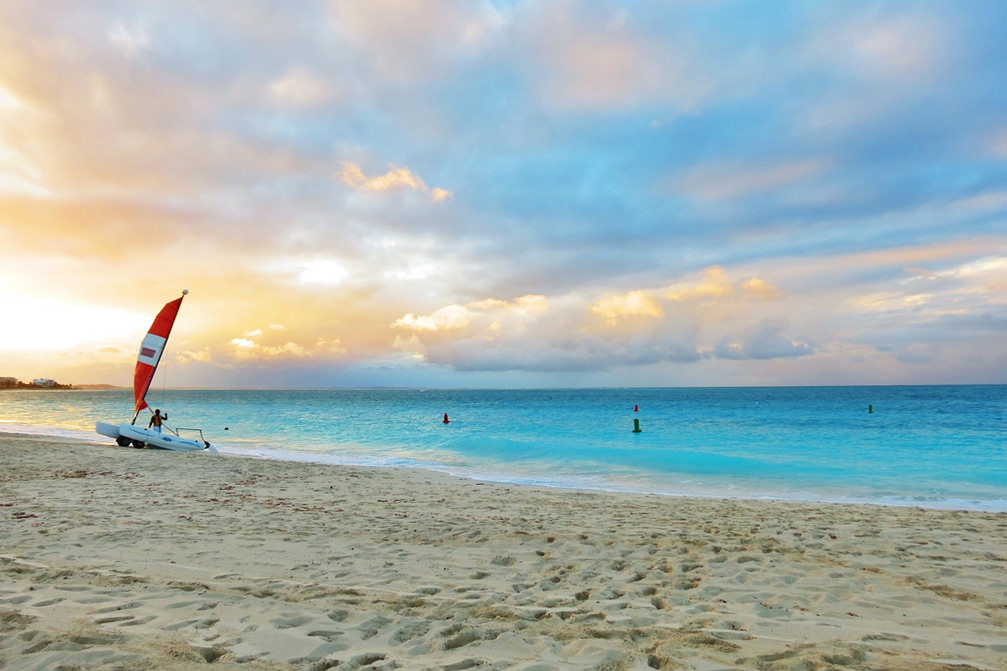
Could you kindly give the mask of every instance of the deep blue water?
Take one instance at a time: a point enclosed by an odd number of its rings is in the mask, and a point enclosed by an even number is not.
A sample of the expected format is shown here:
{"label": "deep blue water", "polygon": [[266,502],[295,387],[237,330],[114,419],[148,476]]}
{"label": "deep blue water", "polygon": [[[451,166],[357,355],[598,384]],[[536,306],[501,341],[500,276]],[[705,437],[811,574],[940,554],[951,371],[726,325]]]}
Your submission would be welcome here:
{"label": "deep blue water", "polygon": [[[1007,385],[954,386],[500,390],[174,390],[154,392],[148,400],[169,413],[171,426],[201,427],[220,452],[286,460],[427,468],[464,476],[520,483],[670,494],[878,503],[1007,511]],[[132,404],[130,391],[0,391],[0,430],[51,434],[111,443],[94,432],[94,421],[129,421]],[[633,419],[639,419],[642,433],[633,433]]]}

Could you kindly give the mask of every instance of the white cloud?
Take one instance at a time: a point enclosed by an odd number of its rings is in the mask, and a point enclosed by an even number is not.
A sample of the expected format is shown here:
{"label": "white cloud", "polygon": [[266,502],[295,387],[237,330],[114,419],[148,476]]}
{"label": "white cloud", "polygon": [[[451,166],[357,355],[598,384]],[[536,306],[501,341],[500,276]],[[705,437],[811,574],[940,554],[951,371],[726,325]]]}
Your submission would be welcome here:
{"label": "white cloud", "polygon": [[838,27],[832,26],[818,36],[810,49],[820,57],[861,77],[915,83],[933,72],[945,58],[942,45],[946,43],[943,29],[930,17],[907,14],[879,19],[875,16],[854,18],[847,25]]}
{"label": "white cloud", "polygon": [[230,341],[234,348],[231,354],[234,358],[245,361],[254,360],[258,361],[315,358],[322,358],[334,355],[340,355],[346,352],[339,339],[319,338],[313,347],[304,346],[291,340],[281,341],[274,341],[276,344],[258,342],[251,337],[261,337],[262,333],[261,329],[257,329],[244,334],[249,337],[235,338]]}
{"label": "white cloud", "polygon": [[[954,44],[953,26],[940,22],[939,17],[911,14],[880,16],[873,14],[856,16],[839,25],[831,24],[819,31],[806,46],[801,62],[810,67],[809,73],[834,82],[814,102],[796,116],[795,123],[807,131],[817,133],[878,123],[890,110],[898,108],[913,94],[922,93],[925,99],[916,102],[925,105],[931,100],[933,87],[943,85],[939,80],[948,69],[954,57],[947,45]],[[822,71],[814,70],[815,65],[823,67]]]}
{"label": "white cloud", "polygon": [[529,64],[531,77],[537,82],[540,96],[550,106],[560,108],[617,109],[655,103],[669,103],[680,109],[691,109],[709,92],[711,85],[702,78],[700,64],[687,50],[683,40],[659,40],[651,38],[644,29],[633,25],[625,11],[610,13],[593,11],[581,3],[563,1],[536,6],[520,15],[526,48],[532,58]]}
{"label": "white cloud", "polygon": [[473,0],[441,0],[436,2],[407,0],[329,0],[330,19],[334,32],[358,51],[360,64],[386,82],[399,85],[408,85],[441,78],[458,63],[477,57],[490,45],[505,22],[490,2]]}
{"label": "white cloud", "polygon": [[22,103],[15,95],[2,85],[0,85],[0,112],[17,110],[23,107]]}
{"label": "white cloud", "polygon": [[343,283],[351,274],[344,264],[337,260],[331,259],[319,259],[300,263],[298,278],[301,283],[306,284],[324,285],[335,286]]}
{"label": "white cloud", "polygon": [[151,42],[148,31],[145,25],[141,23],[135,23],[127,24],[117,20],[107,29],[107,40],[123,54],[129,58],[133,58],[150,46]]}
{"label": "white cloud", "polygon": [[479,333],[486,335],[494,335],[499,333],[506,327],[512,329],[517,327],[527,319],[547,313],[549,309],[549,301],[542,295],[525,295],[510,301],[504,301],[491,298],[473,302],[463,306],[455,304],[442,307],[428,315],[407,314],[395,321],[393,327],[417,331],[457,331],[464,330],[471,326]]}
{"label": "white cloud", "polygon": [[923,306],[931,301],[933,294],[908,294],[901,292],[883,292],[857,296],[849,299],[850,305],[863,312],[888,312]]}
{"label": "white cloud", "polygon": [[282,105],[298,108],[310,108],[322,106],[330,102],[336,98],[335,87],[326,79],[303,68],[294,68],[268,84],[268,92],[271,99]]}
{"label": "white cloud", "polygon": [[[329,287],[343,285],[354,275],[343,260],[327,257],[318,258],[290,258],[276,260],[264,268],[267,273],[279,275],[291,283],[307,286],[320,287]],[[268,328],[272,330],[281,330],[285,327],[280,324],[271,324]]]}
{"label": "white cloud", "polygon": [[468,308],[458,305],[449,305],[438,309],[429,315],[418,315],[411,313],[405,315],[397,320],[392,326],[417,331],[439,331],[464,328],[471,323],[471,314]]}

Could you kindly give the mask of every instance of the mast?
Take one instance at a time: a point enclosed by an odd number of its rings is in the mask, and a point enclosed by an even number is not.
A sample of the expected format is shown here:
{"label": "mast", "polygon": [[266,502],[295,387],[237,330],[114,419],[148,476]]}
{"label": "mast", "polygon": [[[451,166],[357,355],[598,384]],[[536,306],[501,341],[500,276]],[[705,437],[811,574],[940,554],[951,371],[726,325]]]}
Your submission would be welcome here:
{"label": "mast", "polygon": [[182,296],[165,304],[154,320],[148,332],[141,343],[134,372],[134,416],[131,423],[135,424],[138,415],[141,410],[148,407],[145,398],[159,363],[182,301],[188,290],[183,290]]}

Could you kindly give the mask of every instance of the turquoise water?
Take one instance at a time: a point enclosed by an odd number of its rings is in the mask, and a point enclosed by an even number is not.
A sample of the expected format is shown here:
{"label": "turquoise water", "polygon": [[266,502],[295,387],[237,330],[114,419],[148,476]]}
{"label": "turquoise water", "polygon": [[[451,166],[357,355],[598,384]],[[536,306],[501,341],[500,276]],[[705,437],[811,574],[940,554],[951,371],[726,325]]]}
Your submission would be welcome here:
{"label": "turquoise water", "polygon": [[[154,392],[150,403],[168,412],[171,426],[198,427],[222,453],[310,462],[426,468],[468,477],[517,483],[681,495],[875,503],[1007,512],[1007,386],[962,386],[500,390],[174,390]],[[39,433],[111,443],[94,432],[94,421],[128,421],[132,403],[130,391],[0,391],[0,430]],[[642,433],[632,433],[634,419],[639,419]]]}

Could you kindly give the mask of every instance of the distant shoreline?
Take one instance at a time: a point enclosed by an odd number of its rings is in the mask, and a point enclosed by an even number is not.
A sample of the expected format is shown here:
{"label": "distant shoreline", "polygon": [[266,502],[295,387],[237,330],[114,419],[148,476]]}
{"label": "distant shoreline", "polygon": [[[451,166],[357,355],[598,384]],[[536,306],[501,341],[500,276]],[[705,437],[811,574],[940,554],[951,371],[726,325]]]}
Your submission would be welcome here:
{"label": "distant shoreline", "polygon": [[105,384],[65,385],[60,384],[43,386],[30,383],[22,383],[17,386],[7,387],[0,387],[0,391],[78,391],[82,390],[87,391],[118,390],[129,389],[127,387]]}

